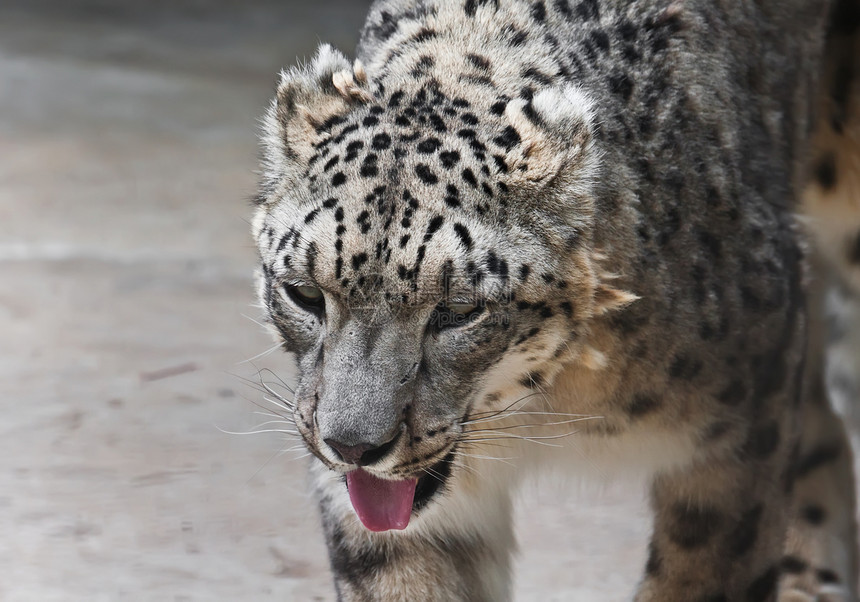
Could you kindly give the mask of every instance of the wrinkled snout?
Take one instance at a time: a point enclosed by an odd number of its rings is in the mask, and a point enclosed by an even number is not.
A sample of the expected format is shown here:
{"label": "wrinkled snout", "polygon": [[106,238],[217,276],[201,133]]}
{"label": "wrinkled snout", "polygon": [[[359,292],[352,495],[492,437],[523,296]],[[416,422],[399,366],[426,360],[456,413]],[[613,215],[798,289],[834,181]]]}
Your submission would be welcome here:
{"label": "wrinkled snout", "polygon": [[323,375],[319,386],[316,414],[318,440],[329,447],[333,456],[344,462],[361,466],[372,464],[383,458],[395,445],[403,429],[405,414],[414,393],[413,383],[417,361],[394,333],[354,327],[329,344],[324,355]]}

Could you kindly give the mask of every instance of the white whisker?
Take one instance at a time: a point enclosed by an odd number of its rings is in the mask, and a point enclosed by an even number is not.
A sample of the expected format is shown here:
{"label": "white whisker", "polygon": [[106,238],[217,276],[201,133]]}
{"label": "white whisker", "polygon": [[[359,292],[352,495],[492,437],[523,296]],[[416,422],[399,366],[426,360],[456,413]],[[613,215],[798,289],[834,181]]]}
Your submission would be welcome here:
{"label": "white whisker", "polygon": [[235,365],[240,365],[250,363],[271,353],[280,348],[283,344],[279,343],[274,346],[270,348],[251,358],[239,362]]}
{"label": "white whisker", "polygon": [[517,458],[511,457],[501,457],[491,456],[476,454],[471,454],[463,452],[458,452],[461,456],[482,460],[487,460],[500,461],[507,464],[514,466],[509,462]]}
{"label": "white whisker", "polygon": [[274,424],[281,424],[294,426],[294,422],[289,420],[270,420],[257,425],[252,428],[256,429]]}
{"label": "white whisker", "polygon": [[444,481],[445,479],[443,476],[431,468],[427,468],[422,469],[422,471],[432,476],[440,481]]}
{"label": "white whisker", "polygon": [[481,475],[476,468],[477,467],[470,466],[463,461],[461,456],[461,452],[455,452],[455,465],[460,468],[468,470],[479,478]]}
{"label": "white whisker", "polygon": [[294,407],[283,402],[283,401],[272,399],[264,395],[263,400],[273,405],[278,408],[285,410],[292,413]]}
{"label": "white whisker", "polygon": [[296,436],[300,434],[296,431],[281,429],[270,429],[256,430],[244,432],[240,432],[228,431],[216,426],[216,427],[220,432],[231,435],[254,435],[268,433],[282,433]]}
{"label": "white whisker", "polygon": [[253,411],[252,414],[257,415],[265,416],[275,418],[286,418],[286,417],[282,415],[269,412],[259,411]]}
{"label": "white whisker", "polygon": [[[239,314],[243,317],[251,321],[264,329],[268,330],[268,325],[252,317],[245,314]],[[265,310],[266,308],[259,304],[258,308]]]}
{"label": "white whisker", "polygon": [[542,428],[569,424],[592,420],[603,419],[603,416],[588,416],[590,417],[577,418],[568,420],[547,422],[545,423],[535,423],[515,424],[495,427],[492,429],[476,429],[464,432],[471,433],[480,433],[488,430],[501,431],[524,428]]}
{"label": "white whisker", "polygon": [[526,412],[522,411],[514,411],[505,414],[472,420],[464,421],[459,424],[464,425],[478,424],[492,421],[501,420],[515,416],[541,416],[564,417],[570,417],[580,419],[587,419],[602,418],[602,416],[598,416],[582,414],[570,414],[553,412],[531,411]]}

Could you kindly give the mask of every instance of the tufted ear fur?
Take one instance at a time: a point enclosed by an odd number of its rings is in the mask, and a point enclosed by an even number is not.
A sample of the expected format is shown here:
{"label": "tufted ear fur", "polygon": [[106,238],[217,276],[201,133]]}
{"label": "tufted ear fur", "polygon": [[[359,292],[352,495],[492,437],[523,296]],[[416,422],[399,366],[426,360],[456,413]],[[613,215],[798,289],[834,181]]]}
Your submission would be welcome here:
{"label": "tufted ear fur", "polygon": [[510,150],[507,159],[515,174],[520,173],[523,184],[541,187],[563,171],[571,173],[570,184],[581,183],[584,194],[596,175],[598,160],[593,144],[593,114],[591,101],[575,86],[547,88],[539,92],[529,101],[518,99],[508,103],[505,113],[521,142]]}
{"label": "tufted ear fur", "polygon": [[263,121],[263,189],[261,202],[270,201],[278,182],[288,186],[294,184],[306,168],[315,146],[328,135],[326,125],[347,112],[354,103],[371,101],[371,96],[366,89],[367,77],[363,65],[358,61],[351,67],[347,58],[328,44],[322,44],[309,64],[303,67],[294,67],[281,73],[276,96],[272,101]]}

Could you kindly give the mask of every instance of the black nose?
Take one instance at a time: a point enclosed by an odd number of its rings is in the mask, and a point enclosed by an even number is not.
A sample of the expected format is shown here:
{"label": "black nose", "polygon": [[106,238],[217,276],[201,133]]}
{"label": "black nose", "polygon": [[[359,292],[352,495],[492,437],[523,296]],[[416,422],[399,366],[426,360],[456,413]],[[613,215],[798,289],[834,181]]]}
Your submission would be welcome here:
{"label": "black nose", "polygon": [[376,445],[365,443],[361,443],[354,445],[347,445],[333,439],[324,439],[325,443],[331,447],[339,458],[345,462],[361,466],[366,466],[375,463],[388,453],[396,441],[397,435],[382,445]]}

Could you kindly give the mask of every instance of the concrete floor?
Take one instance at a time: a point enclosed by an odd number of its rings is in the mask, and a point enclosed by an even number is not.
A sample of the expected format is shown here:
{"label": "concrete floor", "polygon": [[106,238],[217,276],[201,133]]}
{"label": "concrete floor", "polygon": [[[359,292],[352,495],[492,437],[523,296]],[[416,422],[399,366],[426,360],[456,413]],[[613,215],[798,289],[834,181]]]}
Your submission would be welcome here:
{"label": "concrete floor", "polygon": [[[310,54],[320,39],[350,51],[367,4],[348,0],[308,3],[287,0],[148,2],[4,0],[0,7],[0,312],[0,597],[5,601],[190,600],[332,600],[333,595],[316,512],[304,493],[302,452],[278,453],[293,445],[276,434],[238,437],[221,431],[246,431],[263,420],[253,414],[261,396],[243,381],[265,366],[290,381],[290,358],[276,353],[244,364],[273,345],[253,320],[251,276],[254,260],[247,222],[255,180],[256,124],[280,67]],[[524,493],[519,524],[521,547],[516,580],[517,600],[609,601],[629,599],[643,561],[648,526],[642,493],[575,494],[554,484],[541,493]]]}

